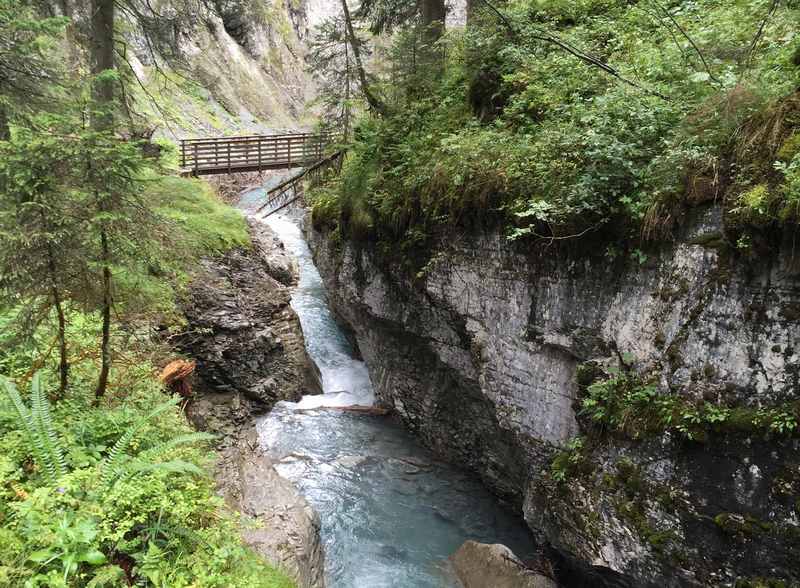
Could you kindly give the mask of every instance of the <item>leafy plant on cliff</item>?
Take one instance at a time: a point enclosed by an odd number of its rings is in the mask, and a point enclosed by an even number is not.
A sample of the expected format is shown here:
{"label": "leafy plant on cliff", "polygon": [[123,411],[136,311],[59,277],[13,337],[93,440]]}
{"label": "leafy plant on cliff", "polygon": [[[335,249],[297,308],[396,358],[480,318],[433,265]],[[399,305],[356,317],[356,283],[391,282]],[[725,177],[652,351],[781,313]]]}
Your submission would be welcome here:
{"label": "leafy plant on cliff", "polygon": [[632,439],[638,439],[672,430],[689,440],[703,441],[712,433],[734,434],[793,435],[799,432],[800,403],[794,402],[768,407],[755,408],[740,406],[726,406],[703,400],[697,400],[661,390],[651,381],[633,371],[610,368],[603,375],[593,377],[590,382],[584,384],[579,415],[586,418],[589,430],[597,434],[622,435]]}
{"label": "leafy plant on cliff", "polygon": [[587,457],[585,454],[585,440],[580,437],[575,437],[568,442],[562,451],[558,452],[551,462],[550,475],[553,480],[558,483],[565,483],[583,469],[582,466],[587,466]]}

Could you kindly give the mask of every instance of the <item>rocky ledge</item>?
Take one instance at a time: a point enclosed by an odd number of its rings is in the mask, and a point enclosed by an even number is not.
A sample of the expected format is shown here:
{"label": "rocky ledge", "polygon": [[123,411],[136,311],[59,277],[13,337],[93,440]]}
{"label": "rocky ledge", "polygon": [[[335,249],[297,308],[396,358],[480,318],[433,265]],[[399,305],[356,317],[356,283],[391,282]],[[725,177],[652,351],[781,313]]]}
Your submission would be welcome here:
{"label": "rocky ledge", "polygon": [[[477,471],[489,487],[519,509],[550,554],[558,579],[567,585],[674,586],[792,585],[800,581],[800,445],[796,410],[800,399],[800,277],[791,235],[774,235],[772,250],[749,259],[728,242],[718,206],[693,210],[674,241],[626,252],[619,243],[512,245],[501,233],[489,231],[447,235],[417,273],[368,243],[356,244],[309,227],[308,238],[334,310],[351,327],[382,405],[392,409],[419,438],[443,457]],[[607,402],[631,403],[628,417],[653,413],[653,406],[671,407],[650,419],[611,422],[600,412],[594,421],[583,409],[594,375],[617,373],[625,389],[595,388],[595,407],[619,411]],[[707,434],[691,434],[702,418]]]}
{"label": "rocky ledge", "polygon": [[290,482],[278,474],[269,458],[260,448],[255,430],[250,428],[246,435],[241,436],[235,449],[228,452],[226,458],[234,467],[223,469],[217,477],[220,488],[228,504],[250,519],[241,534],[245,543],[267,560],[285,571],[296,580],[299,588],[324,588],[324,554],[320,536],[320,521],[318,515]]}
{"label": "rocky ledge", "polygon": [[319,520],[315,512],[289,482],[278,475],[269,459],[259,448],[254,426],[255,417],[266,412],[279,400],[298,400],[305,393],[319,392],[319,375],[306,353],[299,320],[290,305],[291,287],[297,281],[297,269],[279,239],[265,225],[250,223],[252,248],[233,250],[222,256],[204,260],[190,285],[190,294],[183,307],[188,327],[179,339],[179,349],[197,361],[193,395],[187,407],[187,414],[198,429],[218,434],[220,458],[216,474],[220,491],[229,506],[252,520],[241,532],[245,542],[266,559],[289,573],[302,588],[319,588],[323,586],[323,550],[319,533]]}

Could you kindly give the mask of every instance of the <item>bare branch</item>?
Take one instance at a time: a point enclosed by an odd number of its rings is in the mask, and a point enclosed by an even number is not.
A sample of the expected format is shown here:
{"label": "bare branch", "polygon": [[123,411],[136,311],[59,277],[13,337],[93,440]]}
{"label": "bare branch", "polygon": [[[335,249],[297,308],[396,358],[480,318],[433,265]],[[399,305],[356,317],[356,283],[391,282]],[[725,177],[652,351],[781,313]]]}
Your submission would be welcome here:
{"label": "bare branch", "polygon": [[720,80],[714,76],[702,52],[699,47],[680,24],[673,16],[666,7],[660,4],[657,0],[652,0],[675,26],[683,36],[691,45],[699,57],[703,65],[711,80],[718,84],[721,84]]}
{"label": "bare branch", "polygon": [[747,69],[749,69],[752,64],[752,60],[760,42],[766,27],[769,21],[777,10],[780,4],[780,0],[773,0],[767,13],[762,20],[756,33],[750,45],[745,63]]}
{"label": "bare branch", "polygon": [[[554,35],[548,31],[531,25],[530,29],[536,31],[532,38],[555,45],[578,59],[603,71],[622,82],[647,94],[669,101],[669,97],[651,88],[646,87],[626,77],[610,65],[576,47],[565,40]],[[520,35],[511,21],[488,0],[480,0],[500,18],[512,37],[519,39]]]}

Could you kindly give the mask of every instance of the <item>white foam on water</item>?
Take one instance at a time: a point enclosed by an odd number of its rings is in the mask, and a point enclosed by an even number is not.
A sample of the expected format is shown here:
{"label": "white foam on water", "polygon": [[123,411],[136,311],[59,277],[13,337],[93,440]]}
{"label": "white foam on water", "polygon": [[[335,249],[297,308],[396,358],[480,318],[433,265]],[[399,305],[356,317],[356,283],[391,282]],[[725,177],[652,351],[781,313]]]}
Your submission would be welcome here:
{"label": "white foam on water", "polygon": [[[286,403],[298,410],[327,407],[341,407],[353,405],[372,406],[376,401],[366,365],[356,358],[353,350],[345,334],[334,318],[327,304],[323,281],[314,263],[300,225],[301,220],[279,213],[265,217],[263,213],[254,217],[258,221],[270,227],[279,237],[287,249],[297,259],[300,275],[299,282],[292,295],[291,304],[300,319],[309,355],[320,370],[323,394],[304,396],[298,403]],[[250,191],[246,196],[250,199],[257,195]]]}

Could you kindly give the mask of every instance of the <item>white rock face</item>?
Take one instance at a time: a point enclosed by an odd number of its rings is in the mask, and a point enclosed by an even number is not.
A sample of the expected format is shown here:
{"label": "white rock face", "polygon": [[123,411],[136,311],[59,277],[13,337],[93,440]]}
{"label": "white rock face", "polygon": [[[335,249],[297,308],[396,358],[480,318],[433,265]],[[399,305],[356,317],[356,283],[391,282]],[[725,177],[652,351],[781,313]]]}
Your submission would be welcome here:
{"label": "white rock face", "polygon": [[[306,0],[306,13],[307,17],[306,22],[309,30],[313,29],[329,18],[341,14],[341,0]],[[352,7],[348,2],[348,7],[355,8],[356,2]]]}
{"label": "white rock face", "polygon": [[[156,136],[178,139],[190,136],[216,136],[235,133],[260,133],[297,129],[309,124],[312,114],[307,108],[314,91],[304,60],[309,18],[319,18],[319,11],[313,7],[310,14],[305,0],[290,2],[231,0],[217,0],[202,6],[198,12],[181,19],[174,25],[166,26],[149,43],[135,22],[130,22],[125,34],[130,49],[127,57],[137,75],[161,106],[157,110],[146,96],[138,96],[150,123],[157,124]],[[153,65],[157,62],[161,70],[180,67],[180,75],[173,73],[171,82],[165,82]],[[158,9],[168,14],[176,12],[168,2]]]}
{"label": "white rock face", "polygon": [[[576,482],[568,499],[556,505],[539,485],[554,452],[578,433],[576,368],[582,362],[616,366],[621,355],[666,394],[731,406],[758,408],[797,400],[800,395],[800,274],[791,254],[791,243],[757,264],[715,247],[721,240],[721,212],[714,207],[695,211],[677,242],[651,246],[642,262],[623,255],[611,260],[601,250],[575,250],[575,246],[515,247],[498,232],[449,237],[419,275],[379,259],[369,244],[334,245],[321,234],[309,230],[309,240],[334,309],[352,328],[380,401],[395,411],[420,439],[446,458],[476,470],[496,492],[523,507],[529,525],[543,537],[588,561],[666,586],[694,585],[709,578],[734,577],[743,559],[736,547],[721,540],[714,519],[724,508],[737,513],[759,511],[767,519],[783,526],[791,514],[774,495],[775,476],[800,459],[798,442],[780,441],[780,450],[762,440],[732,437],[705,448],[686,447],[676,434],[622,451],[624,443],[597,451],[598,474],[616,474],[619,461],[630,460],[658,491],[685,497],[686,511],[665,510],[645,500],[640,509],[656,531],[647,533],[617,513],[618,498],[606,496],[589,479],[582,495]],[[689,568],[678,573],[670,568],[679,558],[662,564],[650,541],[679,545]],[[787,566],[786,556],[765,542],[751,566]],[[573,509],[595,514],[588,524],[577,524]],[[746,457],[752,461],[743,466],[735,461]]]}

